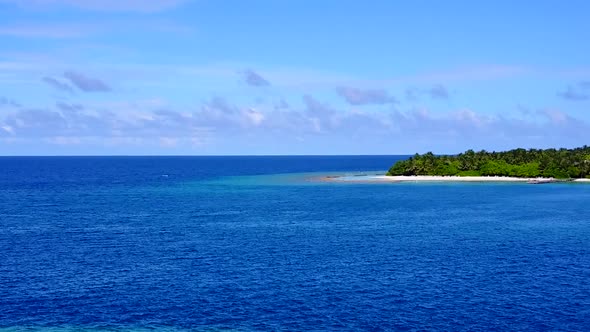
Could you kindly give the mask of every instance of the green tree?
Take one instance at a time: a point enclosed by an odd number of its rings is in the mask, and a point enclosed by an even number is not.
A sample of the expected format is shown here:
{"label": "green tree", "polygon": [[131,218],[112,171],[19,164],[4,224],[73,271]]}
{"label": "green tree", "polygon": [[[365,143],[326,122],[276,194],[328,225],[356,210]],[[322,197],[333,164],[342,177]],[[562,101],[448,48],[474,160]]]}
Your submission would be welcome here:
{"label": "green tree", "polygon": [[496,176],[535,177],[573,178],[590,177],[590,147],[585,146],[574,149],[528,149],[517,149],[500,152],[489,152],[482,150],[477,152],[469,150],[458,155],[434,155],[431,151],[422,155],[416,154],[408,159],[400,161],[393,165],[388,172],[389,175],[457,175],[462,176],[473,175]]}

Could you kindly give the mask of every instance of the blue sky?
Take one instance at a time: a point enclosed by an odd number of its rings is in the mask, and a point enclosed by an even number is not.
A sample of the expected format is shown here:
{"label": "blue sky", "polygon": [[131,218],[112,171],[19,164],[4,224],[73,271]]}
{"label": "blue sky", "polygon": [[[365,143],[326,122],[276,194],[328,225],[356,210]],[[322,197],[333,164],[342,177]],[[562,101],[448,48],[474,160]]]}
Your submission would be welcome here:
{"label": "blue sky", "polygon": [[339,1],[85,0],[0,0],[0,155],[120,155],[329,154],[407,154],[417,152],[454,153],[469,149],[499,150],[518,147],[577,147],[590,142],[590,29],[589,1],[497,1],[486,3],[467,1]]}

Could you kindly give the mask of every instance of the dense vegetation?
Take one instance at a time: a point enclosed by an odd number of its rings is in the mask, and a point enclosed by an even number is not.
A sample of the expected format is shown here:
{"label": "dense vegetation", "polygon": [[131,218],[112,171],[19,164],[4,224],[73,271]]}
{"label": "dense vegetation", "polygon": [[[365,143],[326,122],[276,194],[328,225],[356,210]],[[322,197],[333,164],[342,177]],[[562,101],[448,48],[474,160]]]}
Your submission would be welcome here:
{"label": "dense vegetation", "polygon": [[590,147],[586,146],[575,149],[548,149],[544,150],[536,149],[518,149],[502,152],[488,152],[483,150],[478,152],[470,150],[458,155],[435,155],[431,152],[421,155],[417,154],[410,158],[396,163],[388,170],[388,175],[432,175],[455,176],[502,176],[525,177],[579,178],[590,177]]}

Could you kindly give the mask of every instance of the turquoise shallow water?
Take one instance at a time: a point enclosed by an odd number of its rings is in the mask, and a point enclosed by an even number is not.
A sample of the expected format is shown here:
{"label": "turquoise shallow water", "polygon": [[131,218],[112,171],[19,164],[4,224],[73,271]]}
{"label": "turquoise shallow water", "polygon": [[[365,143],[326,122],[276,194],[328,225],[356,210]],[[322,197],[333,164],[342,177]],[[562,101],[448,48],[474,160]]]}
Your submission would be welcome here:
{"label": "turquoise shallow water", "polygon": [[577,184],[425,183],[368,184],[309,181],[319,174],[352,174],[383,170],[400,156],[373,157],[304,157],[0,158],[0,328],[7,330],[160,330],[402,330],[586,330],[590,317],[590,186]]}

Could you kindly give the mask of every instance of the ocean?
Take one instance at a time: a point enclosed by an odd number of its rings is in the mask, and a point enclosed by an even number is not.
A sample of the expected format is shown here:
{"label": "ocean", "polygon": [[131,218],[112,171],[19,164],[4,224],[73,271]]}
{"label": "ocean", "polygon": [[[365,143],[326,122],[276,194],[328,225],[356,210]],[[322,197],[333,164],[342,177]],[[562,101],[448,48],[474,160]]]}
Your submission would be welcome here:
{"label": "ocean", "polygon": [[287,156],[277,157],[0,157],[0,331],[156,330],[185,331],[334,331],[448,330],[587,331],[590,325],[590,184],[450,183],[343,183],[313,181],[314,175],[335,173],[358,174],[385,170],[404,156]]}

